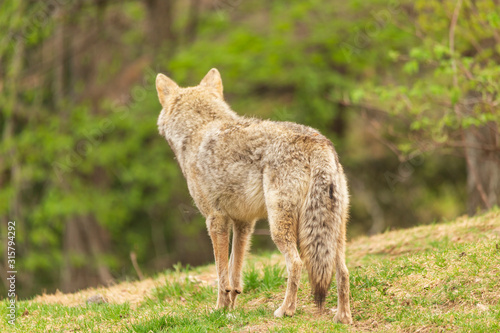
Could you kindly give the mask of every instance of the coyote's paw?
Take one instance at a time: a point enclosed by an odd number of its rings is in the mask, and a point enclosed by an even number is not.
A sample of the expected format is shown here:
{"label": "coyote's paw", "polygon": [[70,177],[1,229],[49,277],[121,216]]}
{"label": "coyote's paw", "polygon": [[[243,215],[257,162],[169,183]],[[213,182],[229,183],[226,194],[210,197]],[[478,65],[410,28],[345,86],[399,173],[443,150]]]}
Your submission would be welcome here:
{"label": "coyote's paw", "polygon": [[230,309],[230,305],[229,303],[227,304],[217,304],[215,308],[215,310],[226,309]]}
{"label": "coyote's paw", "polygon": [[242,293],[242,289],[240,288],[234,288],[231,292],[231,303],[230,305],[231,309],[234,309],[236,305],[236,302],[237,296],[241,294]]}
{"label": "coyote's paw", "polygon": [[334,322],[337,323],[348,324],[352,324],[353,322],[352,318],[350,314],[337,312],[337,313],[333,319]]}
{"label": "coyote's paw", "polygon": [[226,290],[219,292],[216,308],[217,309],[226,308],[230,307],[231,303],[232,303],[231,294],[231,290],[230,288],[228,292],[227,288]]}
{"label": "coyote's paw", "polygon": [[274,313],[274,316],[278,318],[280,318],[284,316],[287,316],[291,317],[294,315],[295,311],[296,310],[291,308],[285,309],[284,308],[282,304]]}

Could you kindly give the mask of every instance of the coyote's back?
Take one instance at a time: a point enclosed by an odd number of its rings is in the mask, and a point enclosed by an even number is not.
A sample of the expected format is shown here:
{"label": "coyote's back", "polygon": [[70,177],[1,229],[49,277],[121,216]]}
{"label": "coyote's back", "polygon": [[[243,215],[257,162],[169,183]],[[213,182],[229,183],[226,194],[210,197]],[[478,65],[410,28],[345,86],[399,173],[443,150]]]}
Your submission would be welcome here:
{"label": "coyote's back", "polygon": [[[158,120],[159,132],[167,139],[175,154],[188,184],[189,191],[198,207],[207,220],[207,227],[213,243],[219,279],[218,307],[234,306],[237,295],[242,292],[241,272],[243,260],[256,220],[268,217],[272,237],[278,248],[285,256],[288,274],[287,290],[283,304],[275,312],[275,316],[293,315],[296,308],[296,298],[303,261],[308,271],[315,302],[322,309],[335,267],[337,272],[338,310],[335,320],[345,323],[352,322],[349,306],[349,279],[344,257],[345,247],[345,231],[348,213],[348,193],[346,179],[333,146],[330,141],[314,129],[293,123],[277,122],[241,117],[232,111],[223,99],[222,81],[217,70],[212,69],[197,87],[182,88],[160,73],[157,78],[157,90],[163,109]],[[231,225],[233,230],[233,242],[231,256],[228,263],[229,234]],[[297,243],[301,252],[299,256]]]}

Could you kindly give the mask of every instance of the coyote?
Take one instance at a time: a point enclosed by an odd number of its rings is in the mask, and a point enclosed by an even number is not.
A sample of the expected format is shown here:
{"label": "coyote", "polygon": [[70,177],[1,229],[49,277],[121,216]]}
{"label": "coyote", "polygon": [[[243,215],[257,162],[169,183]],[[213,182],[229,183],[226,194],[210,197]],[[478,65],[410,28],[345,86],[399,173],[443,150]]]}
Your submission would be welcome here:
{"label": "coyote", "polygon": [[[206,219],[206,224],[213,246],[218,277],[218,296],[216,308],[234,307],[236,299],[243,289],[241,275],[244,256],[249,245],[249,240],[257,220],[268,218],[272,239],[285,258],[288,276],[286,294],[283,303],[274,313],[275,317],[291,316],[295,313],[297,294],[303,261],[307,269],[315,302],[322,311],[335,267],[338,293],[338,308],[334,321],[344,323],[352,323],[349,301],[349,273],[345,263],[345,235],[349,201],[346,178],[332,143],[316,130],[299,124],[247,118],[237,115],[224,100],[222,80],[216,68],[210,70],[198,86],[182,88],[162,73],[157,75],[156,86],[162,109],[157,122],[160,135],[166,138],[177,159],[195,204]],[[232,251],[229,259],[229,238],[231,225],[233,232]]]}

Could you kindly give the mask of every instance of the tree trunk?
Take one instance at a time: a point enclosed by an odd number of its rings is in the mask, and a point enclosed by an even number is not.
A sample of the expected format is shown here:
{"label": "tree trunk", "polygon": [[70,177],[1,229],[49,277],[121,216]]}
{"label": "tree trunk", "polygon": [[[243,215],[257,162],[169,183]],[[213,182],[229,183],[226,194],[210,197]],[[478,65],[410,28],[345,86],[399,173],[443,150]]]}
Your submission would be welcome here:
{"label": "tree trunk", "polygon": [[464,135],[465,147],[465,154],[467,161],[467,188],[468,194],[467,211],[469,215],[473,215],[478,212],[490,209],[496,205],[500,205],[500,137],[498,129],[498,124],[491,122],[483,126],[467,128]]}
{"label": "tree trunk", "polygon": [[[6,73],[4,96],[0,97],[0,102],[3,108],[2,112],[3,124],[0,134],[3,142],[8,142],[15,139],[16,118],[19,118],[18,83],[22,70],[22,63],[25,53],[25,44],[23,38],[18,38],[15,43],[13,59],[6,59],[5,63],[6,67],[10,67],[11,70]],[[22,211],[21,206],[21,193],[24,186],[21,167],[17,150],[12,147],[5,151],[5,155],[0,156],[0,186],[10,182],[13,192],[8,205],[7,216],[2,216],[2,220],[4,225],[0,225],[0,233],[7,235],[8,221],[16,221],[16,232],[19,234],[26,233],[26,227],[23,222],[25,216]],[[8,267],[7,246],[7,237],[0,239],[3,256],[4,267]],[[0,273],[2,281],[8,290],[5,270]],[[18,253],[23,251],[23,246],[18,245],[17,249]],[[0,66],[5,64],[0,62]]]}
{"label": "tree trunk", "polygon": [[[94,215],[90,213],[84,215],[76,214],[66,221],[63,238],[63,249],[64,265],[61,272],[62,289],[65,293],[92,286],[109,284],[113,279],[110,270],[102,260],[102,258],[110,248],[109,232],[99,224]],[[82,35],[79,26],[74,23],[78,15],[78,7],[66,9],[61,8],[59,13],[60,20],[56,32],[59,53],[55,56],[56,80],[55,84],[56,98],[54,102],[59,109],[64,107],[61,102],[70,101],[76,105],[76,101],[83,99],[81,92],[79,96],[73,88],[77,78],[84,78],[85,83],[89,85],[96,85],[92,82],[93,76],[86,77],[84,71],[86,67],[76,67],[77,58],[82,56],[79,52],[82,41],[71,37]],[[72,187],[73,178],[83,177],[74,169],[61,184],[63,190],[69,197],[75,191]],[[92,175],[92,184],[108,185],[104,171],[95,169]],[[100,11],[104,11],[105,1],[97,1]],[[96,23],[101,25],[102,14]],[[89,99],[95,106],[97,101]],[[98,68],[99,60],[93,65]],[[99,110],[93,110],[96,114]],[[101,26],[102,31],[106,28]],[[66,117],[68,113],[63,113]],[[64,121],[69,121],[65,117]]]}
{"label": "tree trunk", "polygon": [[185,42],[190,43],[194,42],[196,38],[197,33],[198,29],[199,18],[200,8],[200,0],[191,0],[190,4],[189,17],[188,22],[186,26],[185,33]]}
{"label": "tree trunk", "polygon": [[173,30],[173,14],[174,0],[145,0],[145,3],[148,17],[147,24],[148,33],[151,44],[154,49],[159,49],[161,45],[167,41],[175,42],[175,36]]}
{"label": "tree trunk", "polygon": [[100,261],[100,256],[104,254],[109,246],[109,237],[107,232],[90,216],[76,217],[67,222],[64,237],[64,244],[65,268],[63,272],[63,281],[62,288],[64,292],[71,292],[91,286],[104,285],[108,285],[113,279],[108,267]]}

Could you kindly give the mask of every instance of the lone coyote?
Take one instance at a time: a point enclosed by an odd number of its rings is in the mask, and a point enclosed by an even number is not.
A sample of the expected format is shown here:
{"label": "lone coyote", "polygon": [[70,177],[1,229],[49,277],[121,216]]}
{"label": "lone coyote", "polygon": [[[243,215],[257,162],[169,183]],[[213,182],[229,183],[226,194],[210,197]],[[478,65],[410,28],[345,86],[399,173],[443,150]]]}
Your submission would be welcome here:
{"label": "lone coyote", "polygon": [[[217,69],[211,69],[198,86],[182,88],[163,74],[158,74],[156,84],[159,100],[163,108],[158,119],[159,133],[166,138],[176,157],[187,182],[189,191],[197,206],[206,219],[207,228],[212,240],[219,282],[217,308],[234,307],[236,299],[243,289],[241,276],[243,261],[257,219],[268,218],[272,239],[285,258],[288,276],[286,293],[283,303],[274,313],[275,317],[291,316],[295,313],[297,294],[303,261],[307,269],[315,302],[322,310],[335,267],[338,293],[338,310],[334,320],[343,323],[352,323],[349,301],[349,273],[345,263],[345,234],[348,215],[348,192],[346,179],[332,143],[316,130],[299,124],[247,118],[237,115],[224,100],[222,80]],[[229,238],[231,225],[233,232],[232,251],[229,259]]]}

